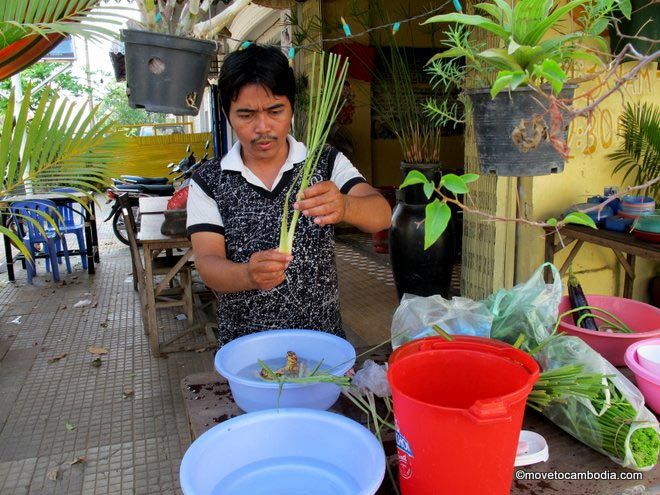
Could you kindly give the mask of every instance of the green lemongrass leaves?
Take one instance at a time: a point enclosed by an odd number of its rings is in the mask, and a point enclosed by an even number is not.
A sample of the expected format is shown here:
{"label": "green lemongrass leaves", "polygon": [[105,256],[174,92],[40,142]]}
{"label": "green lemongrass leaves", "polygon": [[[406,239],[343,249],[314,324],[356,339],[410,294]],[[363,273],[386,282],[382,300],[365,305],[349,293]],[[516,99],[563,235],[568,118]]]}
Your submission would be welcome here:
{"label": "green lemongrass leaves", "polygon": [[[581,306],[569,310],[559,315],[553,331],[554,334],[561,323],[563,318],[574,313],[578,313],[587,309],[588,313],[582,316],[578,321],[578,326],[584,317],[589,317],[596,318],[604,322],[613,332],[626,333],[634,333],[633,330],[618,317],[612,313],[601,308],[590,306]],[[603,317],[599,313],[604,314],[607,318]]]}
{"label": "green lemongrass leaves", "polygon": [[[307,136],[306,140],[307,154],[304,166],[299,174],[300,184],[298,191],[298,200],[300,195],[309,185],[309,181],[318,164],[330,130],[342,106],[341,95],[348,68],[348,62],[337,55],[323,53],[314,53],[312,59],[312,68],[309,76],[310,84],[309,106],[307,114]],[[298,181],[297,176],[288,192],[283,211],[280,235],[279,252],[292,254],[295,232],[300,214],[299,210],[295,209],[289,221],[289,207],[293,190]]]}

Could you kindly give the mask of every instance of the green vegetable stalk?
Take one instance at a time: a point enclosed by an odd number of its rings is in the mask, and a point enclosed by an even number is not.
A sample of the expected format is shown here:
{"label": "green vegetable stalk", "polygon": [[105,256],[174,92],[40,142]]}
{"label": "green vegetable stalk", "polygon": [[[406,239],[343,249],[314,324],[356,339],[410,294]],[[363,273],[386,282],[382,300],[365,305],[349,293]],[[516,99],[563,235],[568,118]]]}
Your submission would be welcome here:
{"label": "green vegetable stalk", "polygon": [[[314,53],[312,60],[312,68],[310,74],[310,93],[309,108],[307,114],[307,136],[306,140],[307,154],[304,166],[300,173],[300,186],[298,190],[298,195],[308,187],[310,178],[317,166],[331,128],[342,106],[341,95],[348,68],[348,62],[336,54]],[[280,235],[279,251],[285,253],[291,253],[296,229],[300,214],[300,210],[295,210],[289,221],[289,204],[291,200],[291,194],[297,182],[297,176],[288,192],[284,205]]]}

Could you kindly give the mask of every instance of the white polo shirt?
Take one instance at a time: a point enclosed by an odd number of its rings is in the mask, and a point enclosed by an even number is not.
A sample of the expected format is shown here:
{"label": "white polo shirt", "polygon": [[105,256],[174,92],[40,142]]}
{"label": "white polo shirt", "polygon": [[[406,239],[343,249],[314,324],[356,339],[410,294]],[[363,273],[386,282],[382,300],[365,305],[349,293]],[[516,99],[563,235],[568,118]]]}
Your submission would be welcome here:
{"label": "white polo shirt", "polygon": [[[190,182],[187,206],[187,225],[189,232],[208,231],[224,234],[224,225],[215,200],[195,182],[194,178]],[[277,187],[284,173],[292,169],[294,165],[305,160],[306,150],[304,143],[299,142],[289,135],[287,139],[289,146],[289,152],[286,160],[282,166],[271,188],[266,187],[264,183],[244,164],[241,154],[241,143],[237,141],[221,161],[219,167],[223,170],[239,172],[248,183],[267,191],[272,191]],[[346,194],[355,185],[361,182],[366,182],[364,178],[345,155],[339,151],[336,158],[332,172],[331,179],[337,186],[342,193]]]}

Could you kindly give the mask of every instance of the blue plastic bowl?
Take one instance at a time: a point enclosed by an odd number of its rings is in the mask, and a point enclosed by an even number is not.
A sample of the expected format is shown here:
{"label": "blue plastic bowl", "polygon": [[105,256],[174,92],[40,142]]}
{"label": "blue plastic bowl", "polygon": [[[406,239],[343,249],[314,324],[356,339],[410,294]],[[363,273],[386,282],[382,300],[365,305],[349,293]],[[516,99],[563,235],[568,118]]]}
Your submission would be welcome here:
{"label": "blue plastic bowl", "polygon": [[249,413],[226,421],[212,428],[195,440],[184,455],[180,468],[180,482],[184,495],[253,495],[276,494],[352,495],[374,495],[384,478],[385,458],[383,448],[371,432],[357,422],[332,412],[304,409],[281,409]]}
{"label": "blue plastic bowl", "polygon": [[258,376],[259,359],[272,364],[277,368],[284,365],[287,351],[294,351],[301,361],[308,363],[310,372],[322,358],[321,370],[341,377],[354,366],[356,355],[354,347],[346,340],[328,333],[311,330],[269,330],[238,338],[221,347],[215,357],[215,368],[229,383],[234,400],[241,409],[247,412],[280,407],[285,408],[299,407],[325,410],[334,404],[340,393],[340,386],[330,383],[296,384],[286,383],[280,393],[277,383],[264,380]]}

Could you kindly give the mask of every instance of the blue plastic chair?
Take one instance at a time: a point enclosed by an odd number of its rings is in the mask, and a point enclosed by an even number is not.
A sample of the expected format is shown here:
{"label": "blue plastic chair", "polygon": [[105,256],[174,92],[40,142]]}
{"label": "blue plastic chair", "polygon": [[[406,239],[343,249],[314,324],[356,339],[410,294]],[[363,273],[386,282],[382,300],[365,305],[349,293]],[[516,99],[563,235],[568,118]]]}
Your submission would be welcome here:
{"label": "blue plastic chair", "polygon": [[[86,242],[85,244],[84,229],[85,213],[82,206],[73,200],[57,207],[62,219],[58,219],[58,226],[63,238],[67,234],[73,234],[76,236],[83,269],[87,270]],[[52,192],[74,193],[78,190],[71,188],[63,187],[53,189]],[[66,257],[67,252],[65,248],[64,252]]]}
{"label": "blue plastic chair", "polygon": [[[35,244],[41,244],[47,253],[46,264],[46,270],[49,271],[52,264],[53,279],[57,282],[60,280],[57,257],[57,243],[60,238],[64,248],[67,271],[71,273],[70,262],[66,245],[66,239],[55,231],[44,218],[44,214],[53,218],[57,217],[57,207],[54,202],[47,200],[40,200],[36,201],[23,201],[11,203],[10,208],[19,235],[27,246],[33,257],[32,261],[26,260],[27,280],[30,285],[36,272],[36,251]],[[36,227],[35,223],[39,224],[42,230]],[[28,218],[34,219],[31,222]]]}

